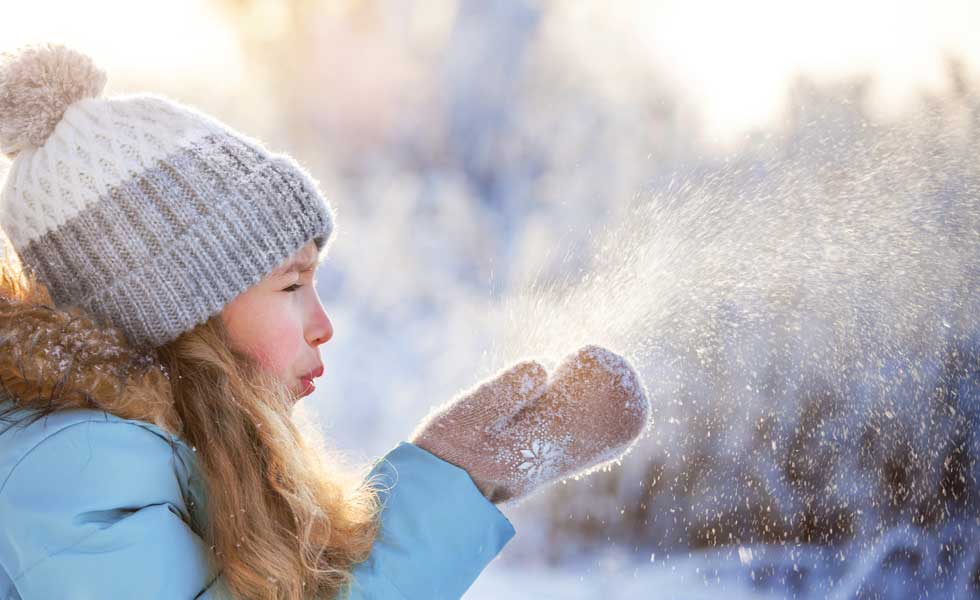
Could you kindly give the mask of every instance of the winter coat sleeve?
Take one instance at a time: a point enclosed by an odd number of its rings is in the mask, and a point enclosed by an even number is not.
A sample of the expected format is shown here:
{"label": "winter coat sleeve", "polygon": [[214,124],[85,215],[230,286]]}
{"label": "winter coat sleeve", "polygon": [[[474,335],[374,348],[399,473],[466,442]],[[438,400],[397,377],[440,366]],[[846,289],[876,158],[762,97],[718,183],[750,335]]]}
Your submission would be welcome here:
{"label": "winter coat sleeve", "polygon": [[84,420],[67,424],[26,449],[0,484],[0,561],[20,599],[31,600],[58,598],[91,599],[176,599],[215,598],[223,585],[208,566],[208,547],[190,527],[185,497],[175,473],[170,441],[130,421]]}
{"label": "winter coat sleeve", "polygon": [[460,598],[486,566],[515,534],[513,526],[497,507],[481,494],[466,471],[408,442],[402,442],[375,465],[370,475],[383,482],[381,528],[369,559],[355,568],[353,585],[350,590],[349,600],[447,600]]}

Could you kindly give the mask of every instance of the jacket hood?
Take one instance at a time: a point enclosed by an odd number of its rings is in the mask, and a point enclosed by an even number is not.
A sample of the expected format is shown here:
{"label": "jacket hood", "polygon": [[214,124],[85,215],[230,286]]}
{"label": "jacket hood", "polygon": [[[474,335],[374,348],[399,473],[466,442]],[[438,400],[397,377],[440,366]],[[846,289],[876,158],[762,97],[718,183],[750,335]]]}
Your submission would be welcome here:
{"label": "jacket hood", "polygon": [[98,323],[78,307],[55,307],[44,284],[12,267],[4,258],[0,277],[0,399],[12,400],[14,405],[3,411],[23,408],[37,411],[37,418],[59,410],[83,408],[103,410],[124,418],[147,421],[175,435],[180,434],[168,377],[154,354],[136,350],[119,330]]}

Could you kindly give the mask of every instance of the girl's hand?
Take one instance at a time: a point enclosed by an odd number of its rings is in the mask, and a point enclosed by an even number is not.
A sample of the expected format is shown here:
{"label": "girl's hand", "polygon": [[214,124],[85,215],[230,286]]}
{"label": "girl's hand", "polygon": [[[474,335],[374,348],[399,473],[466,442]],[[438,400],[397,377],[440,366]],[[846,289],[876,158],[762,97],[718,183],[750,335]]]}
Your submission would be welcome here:
{"label": "girl's hand", "polygon": [[598,346],[586,346],[563,360],[550,379],[542,366],[533,360],[518,363],[433,411],[416,429],[408,441],[466,470],[484,496],[495,503],[515,500],[550,482],[575,475],[621,457],[648,425],[650,405],[641,381],[624,358]]}

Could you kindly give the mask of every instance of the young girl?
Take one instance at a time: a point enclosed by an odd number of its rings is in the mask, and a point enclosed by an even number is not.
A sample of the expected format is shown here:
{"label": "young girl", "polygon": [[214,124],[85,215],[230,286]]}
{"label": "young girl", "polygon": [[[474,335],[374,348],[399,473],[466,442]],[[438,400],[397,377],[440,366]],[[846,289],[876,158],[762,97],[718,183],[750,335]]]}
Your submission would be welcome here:
{"label": "young girl", "polygon": [[433,411],[410,436],[373,465],[366,478],[293,421],[290,409],[324,371],[317,348],[332,337],[332,325],[319,301],[314,276],[331,240],[335,217],[311,178],[295,161],[189,107],[153,94],[100,98],[107,77],[85,55],[55,44],[4,54],[0,63],[0,149],[11,161],[0,202],[0,223],[8,239],[0,276],[0,598],[458,598],[516,532],[496,505],[515,501],[549,483],[622,457],[647,424],[650,404],[634,371],[617,355],[591,345],[566,358],[551,376],[534,360],[518,363]]}

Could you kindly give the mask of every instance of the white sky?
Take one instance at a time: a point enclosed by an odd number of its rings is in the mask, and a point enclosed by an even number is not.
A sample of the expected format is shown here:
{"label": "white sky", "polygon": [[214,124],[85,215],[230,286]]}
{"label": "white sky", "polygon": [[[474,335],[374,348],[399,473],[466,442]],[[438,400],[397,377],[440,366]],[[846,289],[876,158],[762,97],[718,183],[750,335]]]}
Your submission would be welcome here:
{"label": "white sky", "polygon": [[[584,36],[622,40],[615,47],[637,49],[699,104],[710,132],[722,140],[736,136],[751,126],[767,124],[780,117],[778,112],[794,74],[803,73],[825,80],[865,72],[876,76],[877,84],[873,90],[877,108],[895,115],[921,88],[935,89],[947,83],[943,80],[944,53],[954,52],[967,61],[974,79],[980,78],[980,0],[826,0],[814,1],[786,0],[618,0],[612,3],[563,5]],[[587,44],[591,53],[602,44]]]}
{"label": "white sky", "polygon": [[[709,137],[721,142],[735,139],[748,128],[774,122],[792,76],[800,71],[827,79],[867,70],[878,78],[875,92],[880,109],[896,112],[920,89],[942,86],[942,57],[952,50],[967,60],[974,77],[980,77],[980,0],[827,0],[803,2],[794,0],[619,0],[613,2],[577,0],[549,6],[559,17],[585,60],[601,63],[612,72],[625,44],[668,76],[700,108]],[[6,7],[0,25],[0,50],[31,42],[54,40],[78,47],[92,56],[110,75],[108,93],[114,92],[112,73],[140,73],[143,79],[159,79],[214,86],[216,74],[223,90],[234,90],[247,72],[230,29],[203,0],[140,1],[136,0],[94,0],[74,1],[30,0]]]}
{"label": "white sky", "polygon": [[0,49],[8,51],[24,44],[53,41],[66,44],[86,53],[109,74],[107,93],[113,93],[113,73],[147,73],[150,78],[196,80],[220,73],[224,83],[239,81],[244,71],[234,35],[207,3],[196,0],[143,1],[139,0],[28,0],[5,6],[0,24]]}

